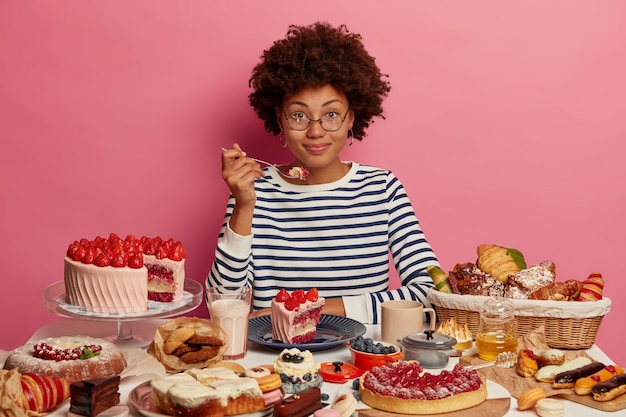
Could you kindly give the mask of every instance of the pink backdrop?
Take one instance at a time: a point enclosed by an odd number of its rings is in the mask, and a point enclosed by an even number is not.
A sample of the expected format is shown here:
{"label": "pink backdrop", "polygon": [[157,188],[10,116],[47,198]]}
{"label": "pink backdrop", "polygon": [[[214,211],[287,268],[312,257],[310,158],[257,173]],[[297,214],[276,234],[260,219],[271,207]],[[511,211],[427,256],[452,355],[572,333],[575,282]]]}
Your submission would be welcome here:
{"label": "pink backdrop", "polygon": [[[42,301],[43,288],[62,279],[64,250],[72,240],[111,233],[158,235],[180,239],[187,246],[187,275],[202,282],[209,268],[228,193],[219,172],[219,149],[237,140],[251,154],[278,162],[288,161],[276,138],[266,134],[247,103],[248,78],[261,53],[293,23],[307,24],[320,19],[358,31],[384,72],[390,74],[393,90],[385,105],[387,120],[376,120],[366,140],[347,149],[342,157],[393,169],[405,183],[424,228],[445,269],[474,259],[478,243],[495,243],[521,249],[531,264],[549,259],[557,263],[558,279],[583,279],[598,269],[608,282],[604,293],[613,300],[612,312],[604,318],[597,342],[616,362],[626,363],[623,347],[614,336],[626,311],[622,296],[626,290],[622,271],[625,199],[624,189],[626,36],[623,26],[626,3],[621,1],[430,2],[353,0],[289,4],[278,1],[98,1],[47,1],[3,1],[0,6],[0,115],[2,204],[1,229],[2,290],[0,348],[9,349],[24,343],[38,326],[60,318],[47,311]],[[192,314],[206,316],[204,304]]]}

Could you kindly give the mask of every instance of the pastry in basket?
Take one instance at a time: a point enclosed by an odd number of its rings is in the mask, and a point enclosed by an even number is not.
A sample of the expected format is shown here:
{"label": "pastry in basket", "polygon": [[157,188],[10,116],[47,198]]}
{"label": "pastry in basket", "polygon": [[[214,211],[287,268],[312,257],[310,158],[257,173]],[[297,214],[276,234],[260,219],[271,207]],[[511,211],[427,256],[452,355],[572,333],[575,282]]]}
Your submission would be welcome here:
{"label": "pastry in basket", "polygon": [[480,404],[487,399],[487,389],[485,383],[475,370],[470,370],[457,363],[451,371],[443,370],[437,375],[424,372],[418,361],[400,361],[393,363],[376,367],[365,373],[359,380],[359,391],[362,401],[371,407],[392,413],[407,414],[437,414],[466,409]]}
{"label": "pastry in basket", "polygon": [[480,269],[494,277],[498,280],[506,284],[510,275],[518,272],[526,268],[526,264],[522,253],[515,249],[507,248],[492,244],[480,244],[477,249],[478,258],[476,264]]}
{"label": "pastry in basket", "polygon": [[580,294],[577,300],[580,301],[597,301],[602,299],[603,297],[604,280],[601,274],[597,272],[593,272],[595,273],[590,274],[588,278],[582,282],[582,286]]}
{"label": "pastry in basket", "polygon": [[67,379],[71,382],[117,375],[124,371],[126,364],[126,360],[122,352],[115,344],[103,339],[84,336],[64,336],[53,338],[48,338],[26,344],[12,351],[7,358],[4,365],[5,369],[17,368],[20,373],[30,373]]}
{"label": "pastry in basket", "polygon": [[448,275],[438,266],[434,265],[427,266],[427,271],[429,275],[433,281],[437,290],[441,292],[448,293],[453,293],[452,287],[451,287]]}
{"label": "pastry in basket", "polygon": [[479,269],[474,263],[464,263],[462,264],[457,264],[449,274],[449,279],[454,293],[465,295],[484,295],[503,296],[504,284],[493,277]]}
{"label": "pastry in basket", "polygon": [[32,373],[20,374],[16,368],[9,370],[0,370],[0,416],[26,417],[29,415],[39,415],[53,410],[68,398],[70,394],[70,383],[67,379],[40,375]]}
{"label": "pastry in basket", "polygon": [[556,271],[555,264],[550,261],[545,261],[537,265],[532,266],[510,275],[505,290],[505,296],[510,298],[527,299],[531,293],[555,281]]}
{"label": "pastry in basket", "polygon": [[575,280],[567,280],[565,281],[555,281],[531,293],[528,298],[534,300],[566,301],[575,300],[579,297],[582,289],[582,282]]}

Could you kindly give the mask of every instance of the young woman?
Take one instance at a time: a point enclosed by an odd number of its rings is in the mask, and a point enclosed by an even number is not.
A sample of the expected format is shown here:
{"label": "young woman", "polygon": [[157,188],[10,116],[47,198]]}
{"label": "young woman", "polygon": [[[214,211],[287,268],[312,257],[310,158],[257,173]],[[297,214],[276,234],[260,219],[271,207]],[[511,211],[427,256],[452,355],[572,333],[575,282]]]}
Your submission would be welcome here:
{"label": "young woman", "polygon": [[[334,27],[319,22],[309,26],[291,26],[286,36],[264,52],[261,62],[255,67],[250,82],[253,91],[248,99],[267,130],[279,136],[275,146],[288,147],[294,157],[290,165],[262,168],[236,144],[222,153],[222,175],[231,192],[213,263],[205,285],[249,285],[254,287],[253,306],[257,315],[266,314],[272,300],[281,288],[288,290],[317,288],[320,296],[327,298],[323,313],[347,316],[364,323],[379,323],[381,302],[392,299],[415,299],[427,305],[426,292],[434,284],[425,270],[428,265],[438,265],[437,259],[424,235],[402,184],[391,171],[341,160],[340,153],[344,147],[364,138],[366,129],[375,117],[383,117],[382,102],[390,90],[388,82],[362,44],[360,35],[349,32],[345,26]],[[395,290],[389,290],[389,253],[403,285]],[[309,174],[304,177],[288,178],[290,171],[297,167]]]}

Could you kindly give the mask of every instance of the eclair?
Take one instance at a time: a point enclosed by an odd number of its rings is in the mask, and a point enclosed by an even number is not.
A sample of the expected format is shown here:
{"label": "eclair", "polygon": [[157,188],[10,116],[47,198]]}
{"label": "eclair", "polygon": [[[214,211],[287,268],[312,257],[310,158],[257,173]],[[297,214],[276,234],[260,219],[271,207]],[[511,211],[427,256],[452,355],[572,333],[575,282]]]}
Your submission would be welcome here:
{"label": "eclair", "polygon": [[593,362],[589,364],[572,370],[571,370],[560,373],[554,376],[553,388],[559,389],[564,388],[573,388],[577,379],[581,378],[586,377],[591,375],[599,371],[605,367],[604,363],[598,362]]}
{"label": "eclair", "polygon": [[608,380],[603,382],[599,382],[592,387],[592,392],[594,400],[601,401],[609,401],[625,393],[626,393],[626,374],[620,374]]}
{"label": "eclair", "polygon": [[605,381],[610,379],[615,376],[623,373],[623,369],[617,366],[609,365],[589,376],[577,379],[575,383],[575,390],[576,394],[581,395],[587,395],[591,393],[593,388],[597,383]]}
{"label": "eclair", "polygon": [[551,365],[545,366],[539,369],[535,375],[535,379],[540,382],[553,383],[555,375],[563,372],[581,367],[591,363],[592,361],[589,357],[581,356],[574,359],[565,362],[561,365]]}

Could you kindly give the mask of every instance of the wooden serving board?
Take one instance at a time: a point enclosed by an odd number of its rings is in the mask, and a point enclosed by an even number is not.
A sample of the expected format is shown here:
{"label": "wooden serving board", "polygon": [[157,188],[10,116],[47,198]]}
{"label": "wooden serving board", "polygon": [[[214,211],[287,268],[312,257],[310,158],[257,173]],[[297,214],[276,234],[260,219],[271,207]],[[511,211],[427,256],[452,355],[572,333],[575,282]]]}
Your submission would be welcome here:
{"label": "wooden serving board", "polygon": [[626,409],[626,393],[612,400],[603,402],[594,400],[592,396],[590,395],[581,396],[576,394],[560,394],[557,396],[574,402],[575,402],[597,409],[604,411],[611,412]]}
{"label": "wooden serving board", "polygon": [[[479,405],[466,409],[448,413],[419,415],[423,417],[502,417],[509,411],[511,398],[498,398],[496,399],[488,399]],[[375,409],[367,409],[365,410],[357,410],[358,417],[415,417],[417,415],[397,414]]]}

